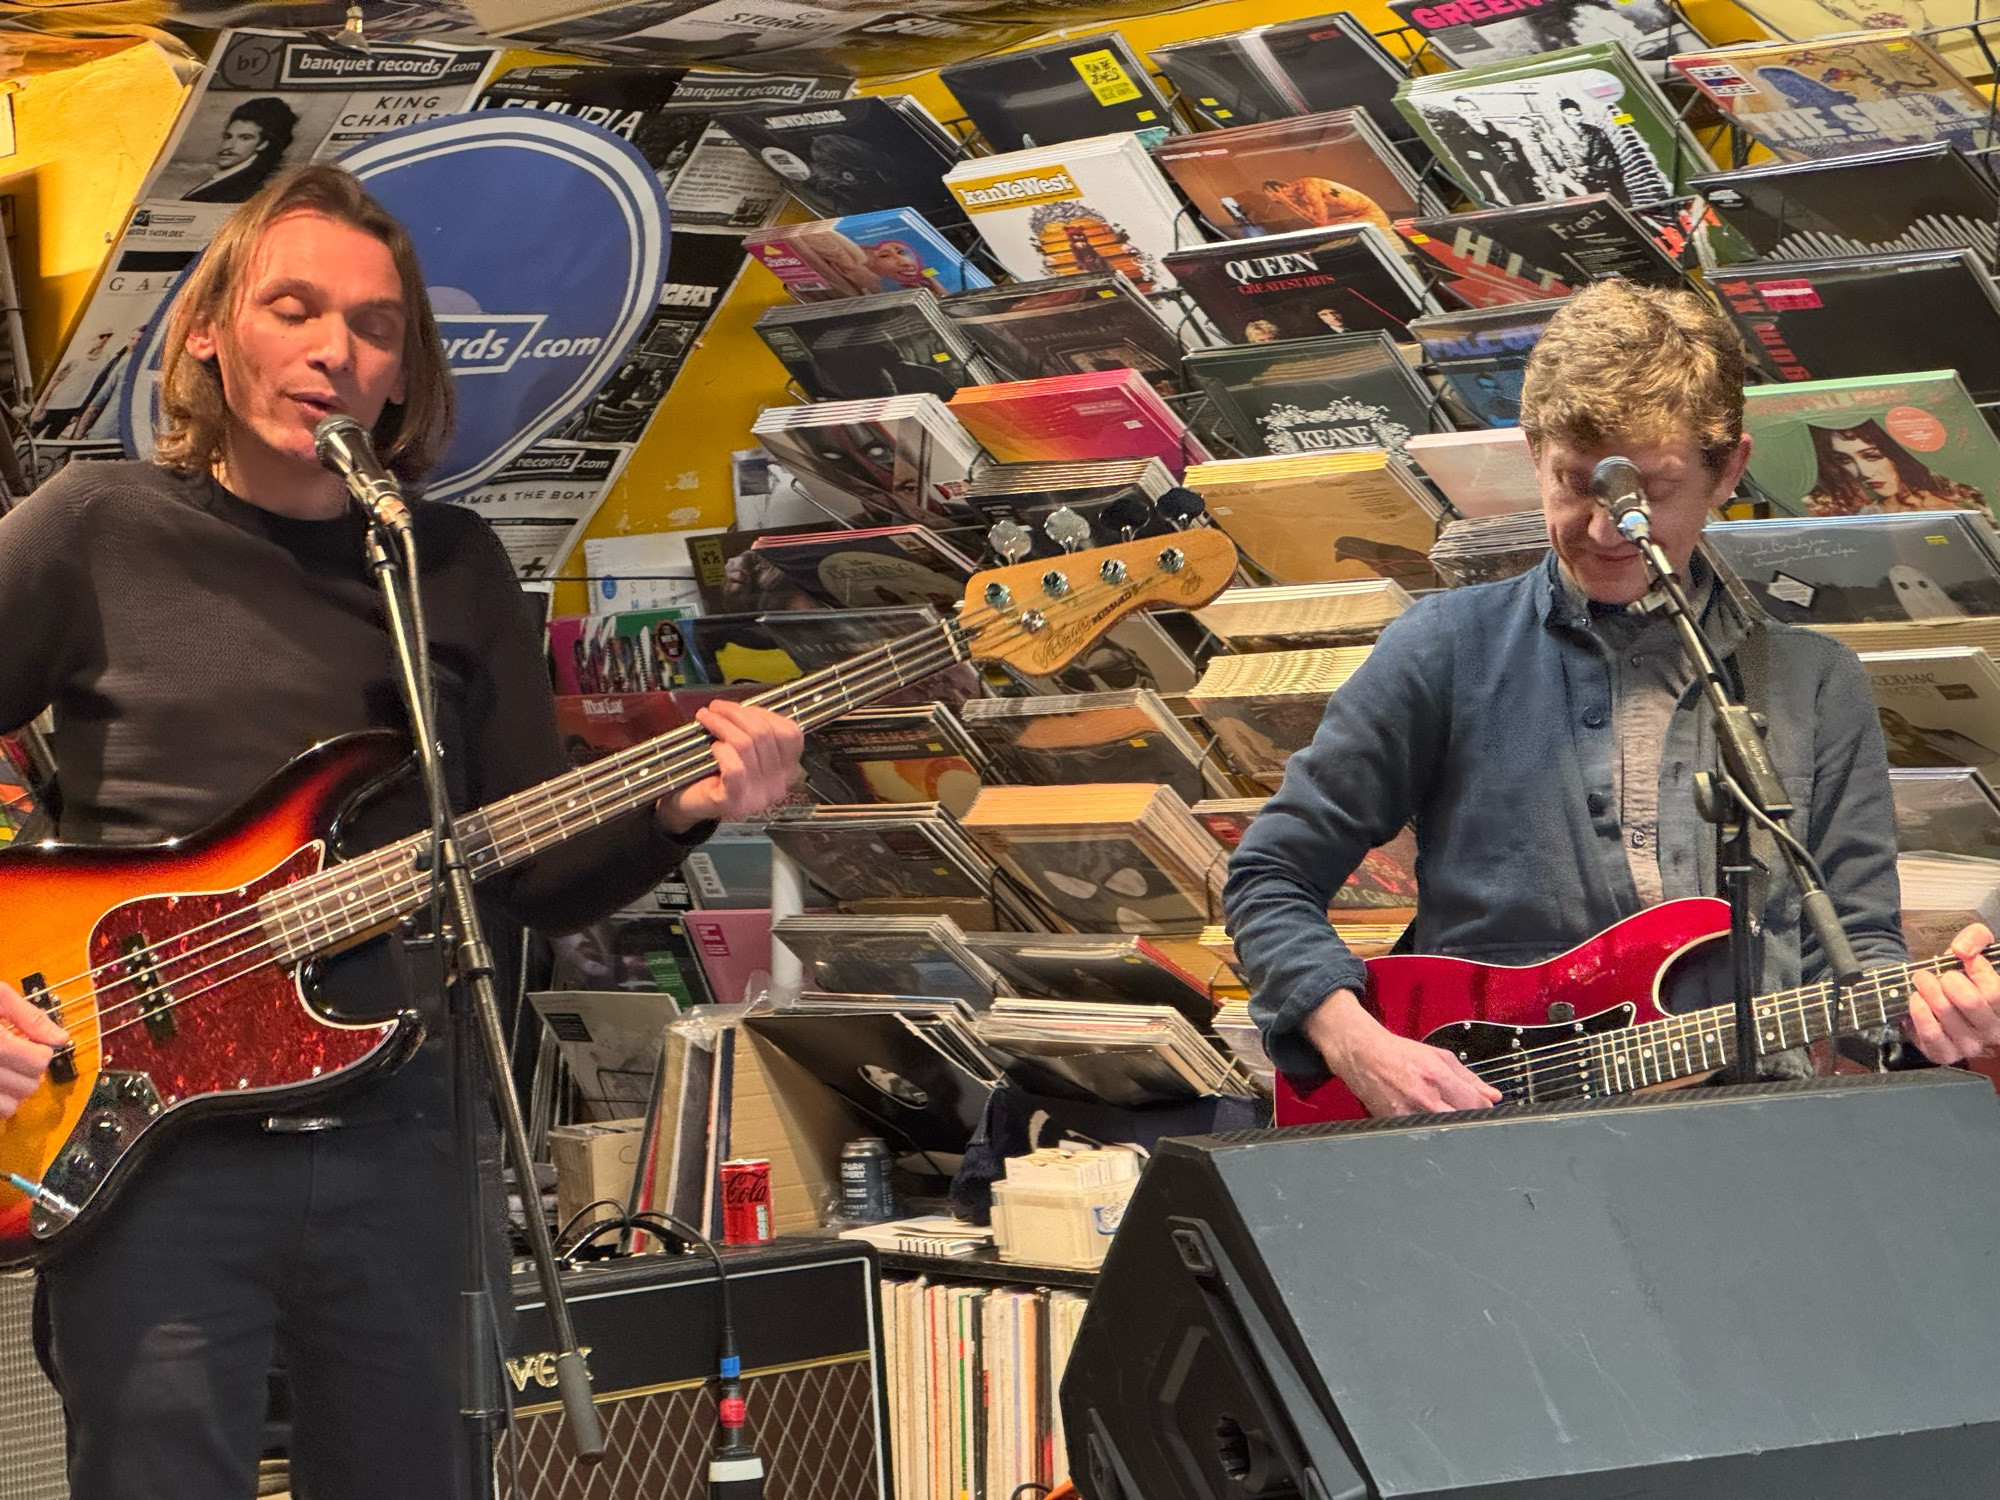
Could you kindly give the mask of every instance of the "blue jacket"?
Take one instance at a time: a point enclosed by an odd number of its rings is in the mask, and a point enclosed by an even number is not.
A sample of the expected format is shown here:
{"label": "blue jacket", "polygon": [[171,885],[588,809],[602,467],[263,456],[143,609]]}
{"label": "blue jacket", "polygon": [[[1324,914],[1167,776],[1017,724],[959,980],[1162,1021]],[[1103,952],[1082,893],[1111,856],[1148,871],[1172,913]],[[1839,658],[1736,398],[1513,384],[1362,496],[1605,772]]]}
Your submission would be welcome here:
{"label": "blue jacket", "polygon": [[[1224,898],[1227,923],[1251,986],[1251,1008],[1276,1067],[1309,1088],[1328,1075],[1299,1026],[1337,988],[1365,994],[1365,968],[1328,927],[1326,903],[1369,850],[1413,822],[1418,842],[1419,902],[1409,944],[1414,950],[1509,964],[1533,963],[1562,952],[1639,909],[1614,798],[1616,742],[1607,652],[1562,585],[1553,552],[1542,567],[1508,581],[1429,595],[1385,630],[1365,663],[1331,700],[1313,742],[1290,760],[1281,788],[1255,820],[1230,863]],[[1724,589],[1713,590],[1703,625],[1732,672],[1750,631],[1765,632],[1771,750],[1798,812],[1791,823],[1820,863],[1861,963],[1902,959],[1893,813],[1882,736],[1868,679],[1848,647],[1802,628],[1744,618]],[[1669,895],[1716,892],[1714,830],[1694,812],[1690,778],[1716,760],[1709,715],[1698,681],[1679,700],[1662,758],[1659,854]],[[1818,948],[1800,928],[1798,893],[1782,868],[1772,875],[1764,911],[1763,992],[1819,977]]]}

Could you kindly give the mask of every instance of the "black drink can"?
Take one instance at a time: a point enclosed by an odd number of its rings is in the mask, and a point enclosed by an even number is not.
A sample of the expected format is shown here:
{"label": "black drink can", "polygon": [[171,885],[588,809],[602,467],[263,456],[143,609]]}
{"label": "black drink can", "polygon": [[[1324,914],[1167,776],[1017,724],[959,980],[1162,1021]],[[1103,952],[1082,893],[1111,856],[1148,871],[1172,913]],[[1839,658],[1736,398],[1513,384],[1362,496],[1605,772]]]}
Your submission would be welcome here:
{"label": "black drink can", "polygon": [[842,1212],[847,1219],[858,1222],[878,1222],[894,1218],[897,1211],[890,1180],[892,1154],[882,1138],[866,1137],[850,1141],[842,1149],[839,1162]]}

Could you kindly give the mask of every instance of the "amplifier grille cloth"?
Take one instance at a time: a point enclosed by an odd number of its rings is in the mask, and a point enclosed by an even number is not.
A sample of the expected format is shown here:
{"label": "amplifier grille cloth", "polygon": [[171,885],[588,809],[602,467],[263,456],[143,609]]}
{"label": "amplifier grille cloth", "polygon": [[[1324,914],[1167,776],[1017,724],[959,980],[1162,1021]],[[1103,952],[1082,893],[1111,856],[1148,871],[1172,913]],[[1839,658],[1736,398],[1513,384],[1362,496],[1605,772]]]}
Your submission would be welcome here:
{"label": "amplifier grille cloth", "polygon": [[[707,1495],[707,1464],[715,1430],[715,1400],[711,1385],[610,1400],[599,1405],[607,1456],[595,1470],[571,1465],[558,1411],[537,1412],[519,1420],[512,1444],[503,1439],[498,1451],[499,1489],[513,1500],[696,1500]],[[766,1467],[766,1500],[880,1500],[876,1470],[873,1363],[865,1358],[749,1377],[744,1384],[749,1433]],[[509,1463],[519,1453],[519,1489],[510,1488]]]}
{"label": "amplifier grille cloth", "polygon": [[0,1500],[65,1500],[67,1493],[63,1424],[60,1402],[41,1370],[32,1348],[32,1308],[34,1277],[27,1273],[0,1274]]}

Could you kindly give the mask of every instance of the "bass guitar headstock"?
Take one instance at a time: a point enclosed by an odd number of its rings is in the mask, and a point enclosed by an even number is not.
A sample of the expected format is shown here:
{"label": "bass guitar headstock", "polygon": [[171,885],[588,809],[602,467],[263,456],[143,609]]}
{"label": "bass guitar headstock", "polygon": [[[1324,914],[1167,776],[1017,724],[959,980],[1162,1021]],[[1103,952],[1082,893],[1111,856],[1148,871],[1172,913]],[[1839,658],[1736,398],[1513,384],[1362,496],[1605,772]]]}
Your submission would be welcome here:
{"label": "bass guitar headstock", "polygon": [[1229,584],[1238,566],[1237,548],[1225,534],[1210,526],[1195,526],[1171,536],[1142,538],[1088,550],[1076,550],[1089,531],[1071,512],[1059,511],[1044,524],[1046,533],[1066,550],[1061,558],[1027,559],[1033,539],[1026,529],[1009,522],[996,527],[988,539],[998,554],[1014,559],[1009,565],[980,572],[970,580],[957,620],[972,658],[1001,662],[1029,676],[1047,676],[1061,669],[1122,618],[1146,607],[1192,608],[1209,602]]}

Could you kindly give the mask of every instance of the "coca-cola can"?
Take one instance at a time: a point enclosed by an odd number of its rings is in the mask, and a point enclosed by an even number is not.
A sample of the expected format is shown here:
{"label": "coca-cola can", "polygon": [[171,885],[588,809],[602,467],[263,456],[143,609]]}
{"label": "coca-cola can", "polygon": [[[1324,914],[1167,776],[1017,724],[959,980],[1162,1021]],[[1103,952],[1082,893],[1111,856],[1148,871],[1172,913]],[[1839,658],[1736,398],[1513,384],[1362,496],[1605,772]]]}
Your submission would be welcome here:
{"label": "coca-cola can", "polygon": [[726,1161],[720,1167],[720,1178],[724,1243],[732,1245],[764,1243],[773,1239],[771,1203],[771,1161],[761,1158],[739,1158]]}

